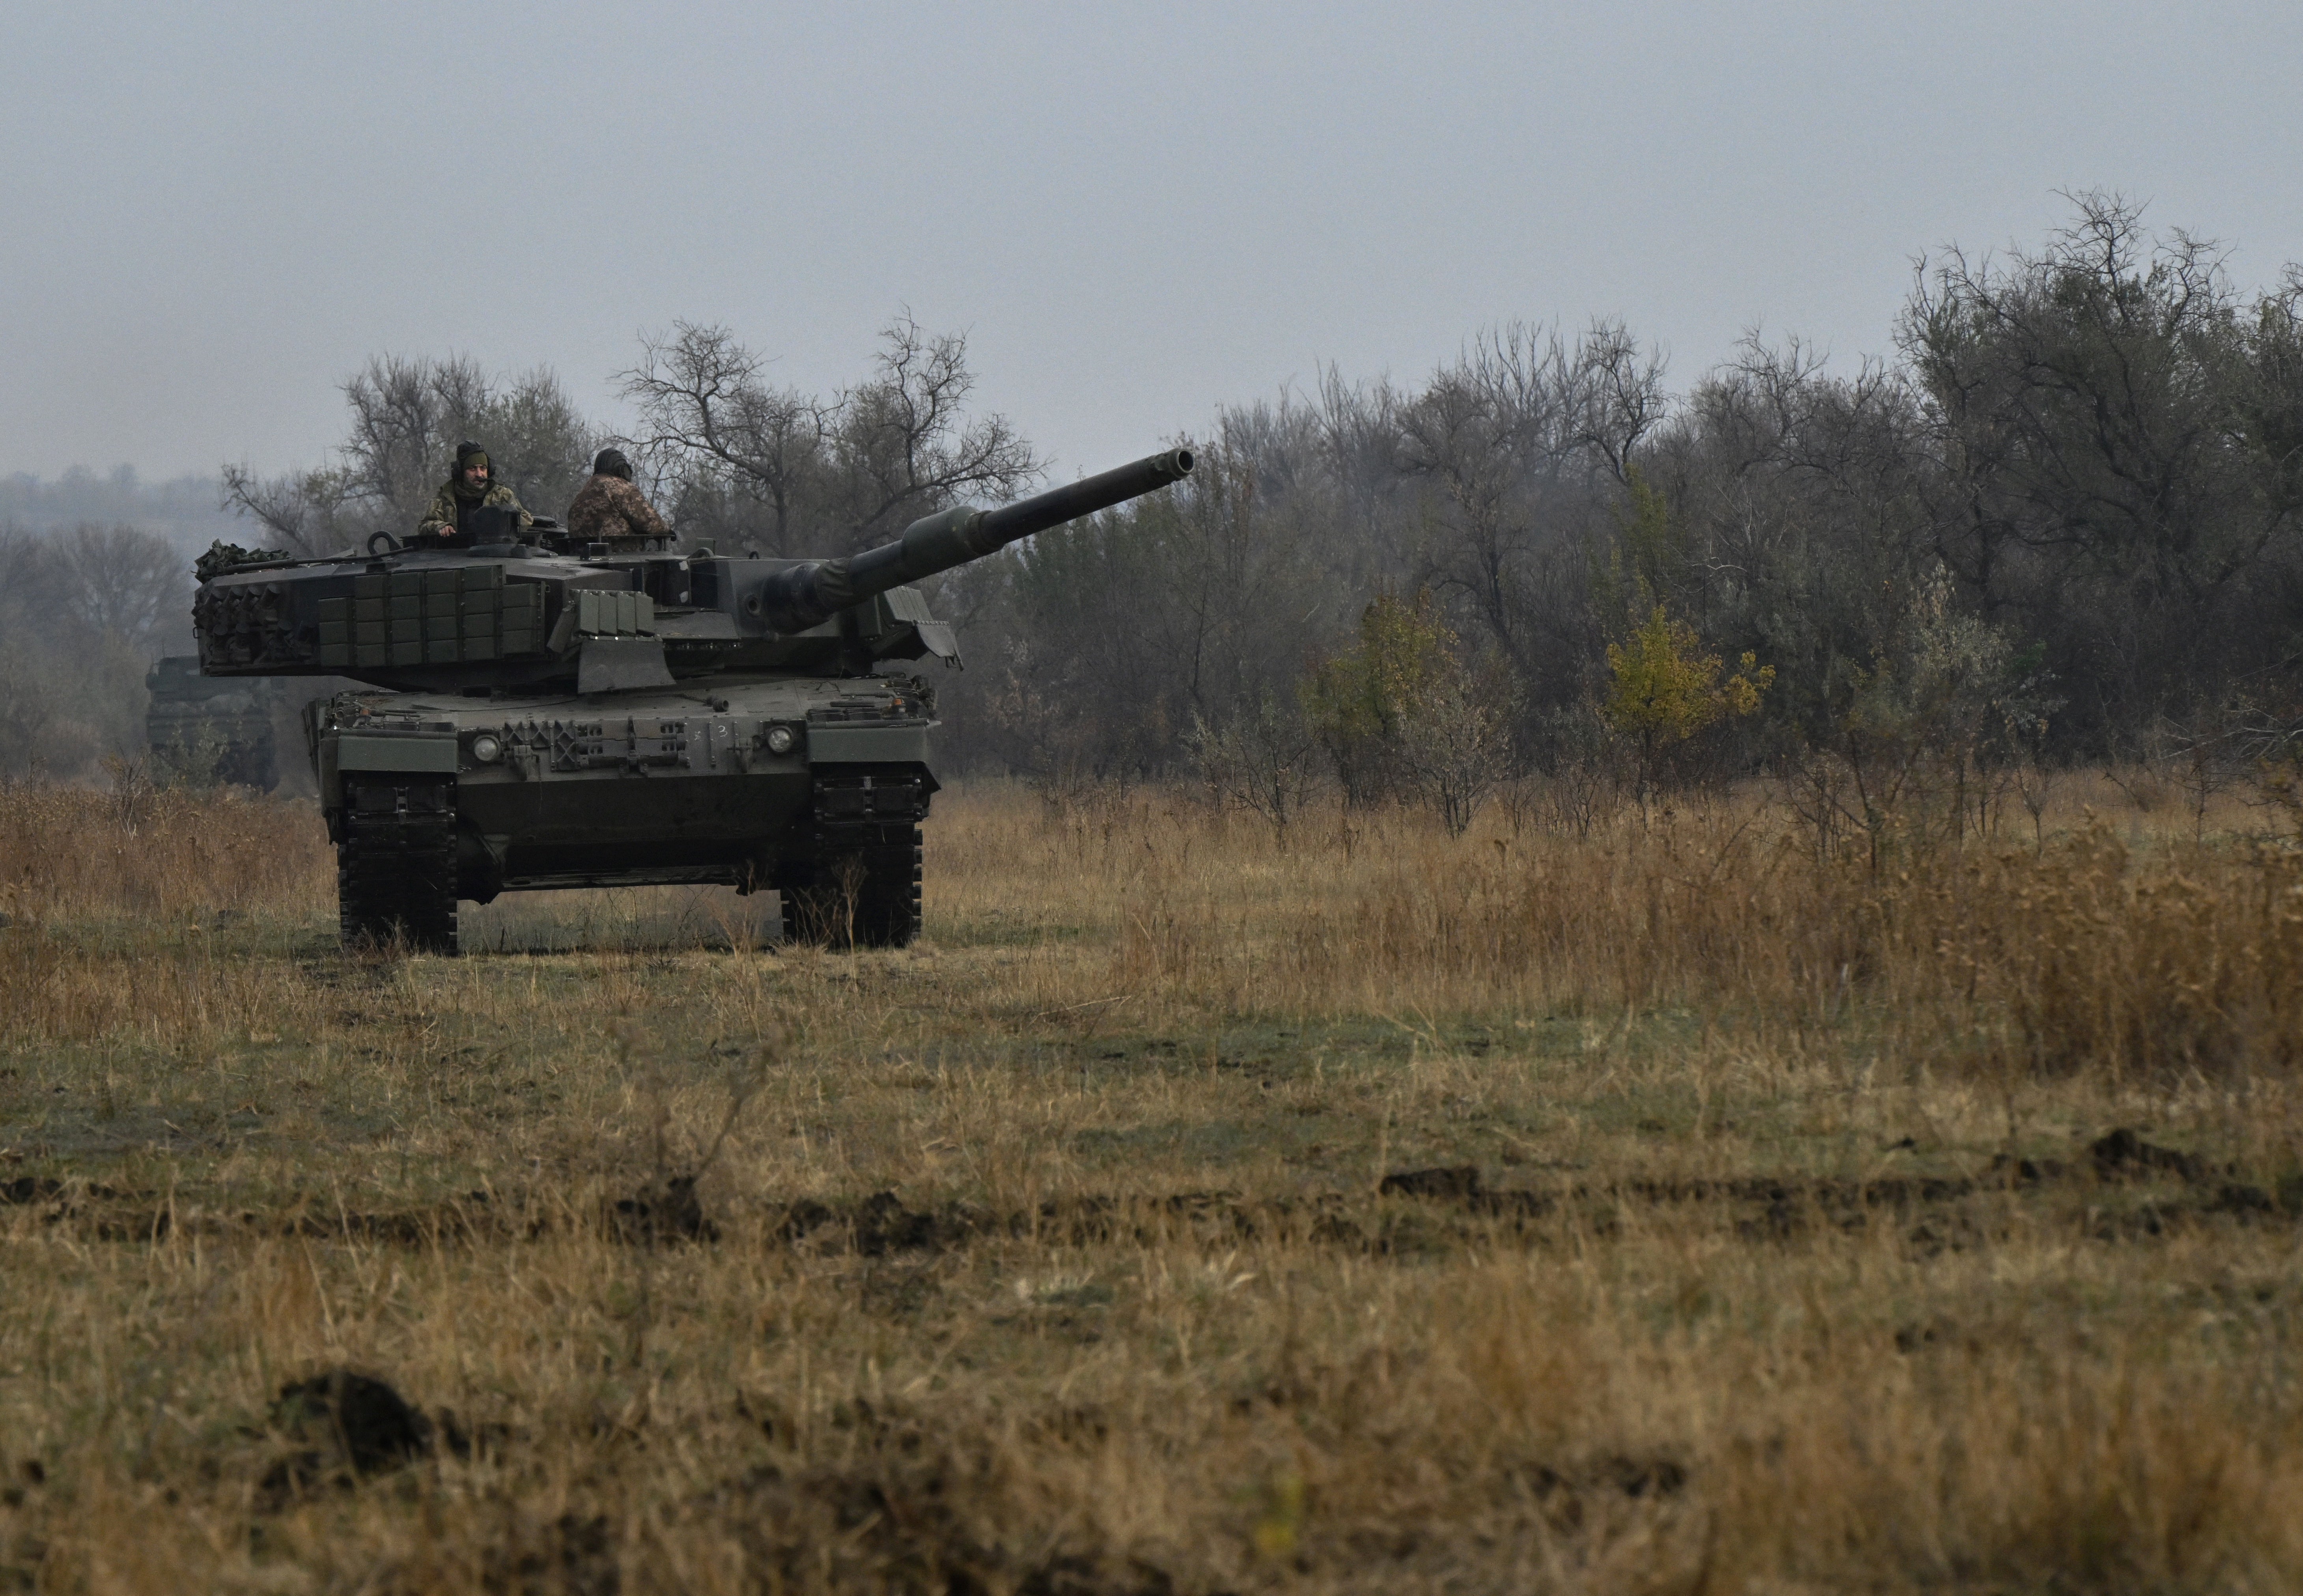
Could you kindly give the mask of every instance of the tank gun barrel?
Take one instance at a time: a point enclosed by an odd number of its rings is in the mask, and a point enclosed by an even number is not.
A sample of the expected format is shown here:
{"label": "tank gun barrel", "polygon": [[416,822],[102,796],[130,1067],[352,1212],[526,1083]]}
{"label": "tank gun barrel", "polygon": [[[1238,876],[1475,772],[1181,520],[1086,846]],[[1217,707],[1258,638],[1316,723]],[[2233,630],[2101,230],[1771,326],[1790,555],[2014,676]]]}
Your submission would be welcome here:
{"label": "tank gun barrel", "polygon": [[1194,467],[1193,451],[1180,447],[989,510],[960,506],[913,521],[897,540],[849,557],[806,562],[780,572],[769,580],[763,596],[768,622],[781,633],[805,631],[858,601],[991,554],[1017,541],[1129,500],[1183,479]]}

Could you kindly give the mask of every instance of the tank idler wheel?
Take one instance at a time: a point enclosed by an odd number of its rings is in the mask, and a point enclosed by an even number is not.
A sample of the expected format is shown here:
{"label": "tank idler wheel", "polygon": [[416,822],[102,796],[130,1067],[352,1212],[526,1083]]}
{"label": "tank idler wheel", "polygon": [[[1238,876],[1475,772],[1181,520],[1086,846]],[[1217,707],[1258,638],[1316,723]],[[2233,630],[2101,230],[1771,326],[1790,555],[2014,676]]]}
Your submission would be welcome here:
{"label": "tank idler wheel", "polygon": [[399,944],[414,950],[453,955],[458,950],[455,790],[452,777],[396,773],[350,773],[344,776],[342,821],[337,851],[341,936],[346,950]]}

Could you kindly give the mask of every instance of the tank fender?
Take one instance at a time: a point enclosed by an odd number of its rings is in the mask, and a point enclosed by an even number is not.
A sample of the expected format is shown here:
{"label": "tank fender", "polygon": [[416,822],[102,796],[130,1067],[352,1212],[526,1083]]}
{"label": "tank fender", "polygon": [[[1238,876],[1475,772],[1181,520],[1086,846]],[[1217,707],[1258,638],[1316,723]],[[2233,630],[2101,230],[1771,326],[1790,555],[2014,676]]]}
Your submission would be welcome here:
{"label": "tank fender", "polygon": [[810,724],[806,729],[806,752],[810,763],[926,764],[928,758],[928,725],[889,727]]}
{"label": "tank fender", "polygon": [[340,733],[334,741],[338,770],[456,774],[459,766],[457,740],[452,736],[384,735]]}

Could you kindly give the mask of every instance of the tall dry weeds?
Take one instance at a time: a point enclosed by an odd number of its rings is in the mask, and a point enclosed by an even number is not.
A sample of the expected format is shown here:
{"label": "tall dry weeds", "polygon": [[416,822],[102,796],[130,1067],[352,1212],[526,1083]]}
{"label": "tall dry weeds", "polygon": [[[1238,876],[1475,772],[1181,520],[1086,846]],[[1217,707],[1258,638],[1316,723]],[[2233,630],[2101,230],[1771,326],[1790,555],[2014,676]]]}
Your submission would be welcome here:
{"label": "tall dry weeds", "polygon": [[[2303,1578],[2303,1404],[2297,1368],[2296,869],[2292,854],[2227,836],[2109,827],[2072,806],[2018,849],[1949,852],[1884,878],[1829,866],[1767,810],[1734,803],[1571,837],[1492,821],[1457,841],[1407,816],[1308,817],[1285,838],[1144,792],[1064,813],[993,788],[941,800],[931,836],[928,945],[903,954],[718,952],[687,942],[572,953],[350,962],[331,951],[327,858],[310,812],[224,798],[125,818],[99,794],[26,793],[0,835],[18,905],[0,948],[0,1584],[36,1590],[695,1591],[2281,1591]],[[426,1412],[432,1440],[365,1473],[275,1399],[288,1383],[344,1368],[383,1377]]]}

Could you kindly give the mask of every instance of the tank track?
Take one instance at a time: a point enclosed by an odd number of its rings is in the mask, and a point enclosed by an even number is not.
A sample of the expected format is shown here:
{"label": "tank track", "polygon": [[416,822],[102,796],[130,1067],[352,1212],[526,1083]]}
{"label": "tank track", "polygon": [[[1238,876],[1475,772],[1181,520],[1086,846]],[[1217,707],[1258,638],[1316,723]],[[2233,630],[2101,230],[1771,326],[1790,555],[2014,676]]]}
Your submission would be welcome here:
{"label": "tank track", "polygon": [[920,934],[923,837],[920,824],[927,811],[928,787],[918,770],[846,771],[814,777],[812,845],[787,871],[781,888],[787,936],[838,948],[909,945]]}
{"label": "tank track", "polygon": [[443,776],[360,773],[345,775],[342,815],[337,849],[341,937],[347,949],[401,942],[411,949],[453,955],[458,950],[457,814],[454,778]]}

